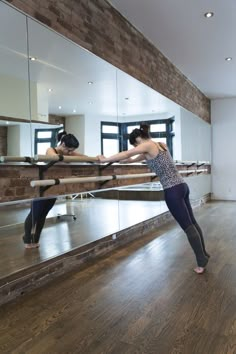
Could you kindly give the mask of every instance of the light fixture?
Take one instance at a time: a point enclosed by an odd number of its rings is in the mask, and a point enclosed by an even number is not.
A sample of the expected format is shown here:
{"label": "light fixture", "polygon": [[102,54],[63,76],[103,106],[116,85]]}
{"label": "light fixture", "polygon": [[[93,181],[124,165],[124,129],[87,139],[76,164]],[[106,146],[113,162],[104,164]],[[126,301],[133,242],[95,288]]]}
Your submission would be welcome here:
{"label": "light fixture", "polygon": [[91,105],[94,103],[91,101],[87,102]]}
{"label": "light fixture", "polygon": [[76,113],[76,110],[74,108],[73,113]]}
{"label": "light fixture", "polygon": [[38,59],[35,57],[30,57],[29,59],[32,61],[36,61]]}
{"label": "light fixture", "polygon": [[49,88],[48,91],[51,92],[54,90],[51,88]]}
{"label": "light fixture", "polygon": [[88,81],[88,85],[92,85],[94,83],[92,81]]}
{"label": "light fixture", "polygon": [[62,107],[61,106],[57,107],[59,108],[60,111]]}
{"label": "light fixture", "polygon": [[207,18],[210,18],[214,16],[214,13],[212,12],[207,12],[203,15]]}
{"label": "light fixture", "polygon": [[226,57],[225,60],[227,61],[231,61],[232,59],[232,57]]}

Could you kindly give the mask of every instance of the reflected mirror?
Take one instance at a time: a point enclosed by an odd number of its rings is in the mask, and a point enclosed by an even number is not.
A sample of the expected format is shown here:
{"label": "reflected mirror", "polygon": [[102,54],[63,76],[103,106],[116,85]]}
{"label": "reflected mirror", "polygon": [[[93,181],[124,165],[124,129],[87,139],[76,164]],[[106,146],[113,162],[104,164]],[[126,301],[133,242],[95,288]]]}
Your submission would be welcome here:
{"label": "reflected mirror", "polygon": [[[1,155],[22,156],[34,156],[38,154],[45,154],[48,147],[58,147],[57,134],[61,131],[74,134],[79,141],[79,152],[92,157],[102,153],[107,156],[129,148],[128,135],[133,129],[144,122],[149,125],[152,138],[167,143],[174,159],[178,161],[190,161],[195,160],[210,161],[210,125],[140,82],[37,22],[24,16],[5,4],[0,3],[0,28],[1,82],[0,86],[1,116],[0,130],[2,139]],[[20,189],[18,199],[13,205],[5,201],[0,204],[1,219],[0,232],[1,250],[4,250],[5,257],[2,262],[0,278],[66,252],[74,248],[115,233],[126,228],[165,212],[167,208],[163,200],[163,192],[159,183],[155,179],[153,182],[130,185],[103,191],[93,190],[77,194],[72,191],[67,195],[58,197],[55,204],[46,215],[45,224],[40,235],[40,247],[31,250],[25,249],[22,237],[24,233],[24,223],[32,205],[26,196],[21,198]],[[194,200],[210,192],[209,175],[188,177],[188,183]],[[15,173],[14,164],[9,165],[1,164],[2,177],[10,167],[11,179]],[[129,166],[120,165],[120,172],[133,173]],[[9,30],[7,25],[10,21],[16,25]],[[9,200],[14,200],[9,187]],[[31,171],[30,166],[26,164],[27,171]],[[87,164],[83,162],[81,169]],[[63,164],[65,170],[69,167]]]}

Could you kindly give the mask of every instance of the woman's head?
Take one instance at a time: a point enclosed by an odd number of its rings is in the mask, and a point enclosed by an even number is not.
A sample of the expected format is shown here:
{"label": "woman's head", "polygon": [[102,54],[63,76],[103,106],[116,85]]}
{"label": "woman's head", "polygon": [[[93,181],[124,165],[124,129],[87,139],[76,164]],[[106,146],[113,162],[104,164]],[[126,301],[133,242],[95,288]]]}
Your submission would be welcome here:
{"label": "woman's head", "polygon": [[[72,152],[79,147],[79,142],[77,138],[72,134],[66,134],[66,132],[63,132],[58,134],[58,135],[61,134],[63,135],[60,137],[60,148],[63,149],[63,153],[68,154],[71,152]],[[63,133],[65,134],[62,134]]]}
{"label": "woman's head", "polygon": [[150,139],[149,130],[149,126],[145,124],[141,124],[139,129],[134,129],[129,136],[129,140],[130,144],[134,146],[138,144],[136,143],[139,143],[141,139],[145,140]]}

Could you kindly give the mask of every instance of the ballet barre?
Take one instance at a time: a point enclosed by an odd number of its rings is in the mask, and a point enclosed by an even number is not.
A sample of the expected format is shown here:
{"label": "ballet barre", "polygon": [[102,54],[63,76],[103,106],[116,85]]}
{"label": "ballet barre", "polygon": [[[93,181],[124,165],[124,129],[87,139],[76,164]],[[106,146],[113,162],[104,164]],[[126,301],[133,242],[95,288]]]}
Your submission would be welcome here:
{"label": "ballet barre", "polygon": [[25,162],[29,163],[46,162],[61,162],[59,161],[68,162],[99,162],[97,158],[96,157],[84,156],[74,156],[54,155],[37,155],[33,157],[25,156],[0,156],[0,162],[4,163],[5,162]]}
{"label": "ballet barre", "polygon": [[155,173],[144,173],[142,174],[136,174],[120,175],[104,176],[84,177],[77,177],[71,178],[57,179],[39,180],[31,181],[30,183],[31,187],[44,187],[57,185],[61,184],[82,183],[101,182],[113,180],[131,179],[134,178],[153,177],[157,177]]}
{"label": "ballet barre", "polygon": [[74,162],[99,162],[97,158],[96,157],[84,156],[83,155],[79,156],[74,156],[56,155],[37,155],[34,157],[34,161],[37,162],[49,162],[53,161]]}
{"label": "ballet barre", "polygon": [[188,161],[174,160],[175,164],[186,165],[209,165],[210,163],[210,161],[197,161],[199,160],[192,161]]}
{"label": "ballet barre", "polygon": [[20,157],[22,156],[0,156],[0,162],[25,162],[32,163],[34,159],[28,156]]}

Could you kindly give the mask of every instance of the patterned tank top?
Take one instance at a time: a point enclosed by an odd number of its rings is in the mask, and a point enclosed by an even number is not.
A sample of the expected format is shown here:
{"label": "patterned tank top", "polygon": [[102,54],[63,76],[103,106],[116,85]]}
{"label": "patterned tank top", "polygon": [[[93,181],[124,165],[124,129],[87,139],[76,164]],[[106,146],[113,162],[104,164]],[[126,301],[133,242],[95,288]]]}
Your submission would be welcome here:
{"label": "patterned tank top", "polygon": [[183,183],[185,183],[184,180],[178,171],[172,158],[169,152],[170,151],[159,151],[158,155],[154,158],[152,159],[146,160],[148,166],[150,170],[156,173],[156,174],[159,178],[163,188],[164,189],[170,188],[176,185]]}

